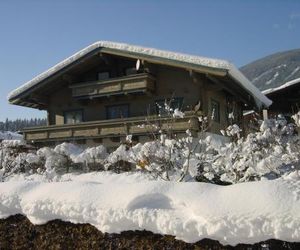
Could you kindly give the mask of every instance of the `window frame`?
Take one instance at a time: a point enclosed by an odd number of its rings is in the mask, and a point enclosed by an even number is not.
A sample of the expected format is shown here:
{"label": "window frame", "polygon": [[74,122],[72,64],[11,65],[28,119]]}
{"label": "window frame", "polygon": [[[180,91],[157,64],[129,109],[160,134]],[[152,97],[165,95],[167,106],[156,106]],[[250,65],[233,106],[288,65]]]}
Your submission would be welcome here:
{"label": "window frame", "polygon": [[[104,71],[99,71],[97,74],[97,81],[102,81],[109,80],[111,77],[111,71],[109,70],[102,70]],[[108,78],[103,79],[99,79],[99,74],[103,74],[101,73],[108,73]]]}
{"label": "window frame", "polygon": [[[124,76],[130,76],[138,74],[138,69],[137,71],[135,67],[125,67],[124,66],[123,71]],[[128,71],[131,70],[135,72],[133,73],[128,74],[127,70]]]}
{"label": "window frame", "polygon": [[[71,109],[67,110],[64,110],[63,113],[64,120],[64,124],[69,125],[73,124],[77,124],[81,123],[85,121],[84,116],[84,109]],[[80,122],[71,123],[67,123],[66,115],[67,113],[71,113],[72,112],[81,112],[81,118],[82,118]]]}
{"label": "window frame", "polygon": [[212,98],[211,97],[210,103],[211,103],[210,107],[211,105],[210,110],[210,115],[212,116],[213,112],[214,103],[217,107],[217,110],[215,110],[215,114],[214,117],[212,117],[212,121],[219,123],[220,123],[221,119],[220,118],[220,102]]}
{"label": "window frame", "polygon": [[[118,119],[129,118],[131,114],[130,113],[130,103],[122,103],[120,104],[106,105],[105,108],[106,114],[106,118],[107,120]],[[128,116],[126,117],[113,118],[109,118],[109,114],[108,116],[109,112],[108,109],[114,107],[118,107],[121,106],[127,106],[128,112]]]}

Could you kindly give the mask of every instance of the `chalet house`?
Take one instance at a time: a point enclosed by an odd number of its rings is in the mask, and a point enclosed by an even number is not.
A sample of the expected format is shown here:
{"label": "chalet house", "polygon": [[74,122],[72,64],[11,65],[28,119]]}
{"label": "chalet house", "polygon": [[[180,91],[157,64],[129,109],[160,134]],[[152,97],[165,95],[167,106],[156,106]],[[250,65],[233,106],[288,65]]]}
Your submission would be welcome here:
{"label": "chalet house", "polygon": [[287,82],[280,86],[276,88],[273,88],[265,90],[263,92],[268,98],[272,100],[272,104],[269,108],[268,110],[269,116],[274,116],[280,113],[288,117],[296,113],[300,110],[300,78],[298,78],[291,81]]}
{"label": "chalet house", "polygon": [[11,104],[29,107],[47,111],[48,125],[43,127],[27,128],[23,131],[25,138],[28,142],[53,144],[63,141],[75,141],[79,143],[113,145],[120,142],[127,134],[132,134],[138,142],[148,140],[149,133],[145,125],[145,118],[163,125],[169,120],[163,115],[158,116],[158,104],[163,104],[167,99],[173,108],[179,108],[185,112],[185,117],[174,122],[173,129],[177,132],[183,132],[189,129],[196,135],[199,130],[199,125],[197,115],[201,113],[210,117],[212,113],[210,132],[217,133],[229,124],[228,113],[234,113],[235,122],[240,122],[242,118],[242,112],[244,108],[258,109],[268,107],[271,103],[240,71],[227,61],[207,58],[112,42],[100,41],[87,47],[49,69],[10,93],[8,99]]}

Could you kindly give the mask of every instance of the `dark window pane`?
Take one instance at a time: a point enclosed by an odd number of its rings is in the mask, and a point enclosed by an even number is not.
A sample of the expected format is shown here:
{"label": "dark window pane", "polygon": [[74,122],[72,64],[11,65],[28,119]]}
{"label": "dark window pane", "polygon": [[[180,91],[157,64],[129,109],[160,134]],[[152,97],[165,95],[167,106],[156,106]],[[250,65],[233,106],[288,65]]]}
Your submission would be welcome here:
{"label": "dark window pane", "polygon": [[105,80],[110,78],[110,73],[108,72],[99,72],[98,75],[98,80]]}
{"label": "dark window pane", "polygon": [[132,75],[137,74],[137,70],[134,68],[126,68],[125,71],[125,75]]}
{"label": "dark window pane", "polygon": [[111,119],[124,118],[129,117],[129,105],[125,104],[127,105],[119,105],[109,106],[106,108],[107,118],[107,119]]}

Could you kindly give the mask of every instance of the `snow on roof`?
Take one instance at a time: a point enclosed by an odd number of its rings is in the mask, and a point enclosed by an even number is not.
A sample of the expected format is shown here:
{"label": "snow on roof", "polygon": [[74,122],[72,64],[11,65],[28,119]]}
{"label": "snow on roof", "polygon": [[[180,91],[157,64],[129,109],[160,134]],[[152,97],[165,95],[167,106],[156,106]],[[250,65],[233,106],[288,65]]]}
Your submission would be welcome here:
{"label": "snow on roof", "polygon": [[267,95],[268,94],[273,93],[286,88],[297,84],[299,83],[300,85],[300,78],[296,78],[296,79],[289,81],[280,86],[276,88],[270,88],[263,91],[262,90],[263,94]]}
{"label": "snow on roof", "polygon": [[229,71],[230,75],[240,83],[242,87],[243,87],[251,93],[256,100],[257,105],[260,106],[264,105],[269,106],[272,102],[259,92],[259,90],[255,88],[245,76],[230,63],[228,61],[203,57],[168,51],[132,45],[107,41],[98,41],[93,44],[88,46],[54,66],[48,70],[42,73],[13,91],[8,95],[8,101],[17,98],[21,94],[62,69],[93,51],[99,48],[106,48],[118,51],[124,52],[133,53],[137,56],[149,56],[169,60],[176,62],[181,62],[209,68],[213,69]]}
{"label": "snow on roof", "polygon": [[244,88],[249,91],[248,92],[252,94],[256,102],[257,106],[261,108],[263,106],[269,107],[272,103],[273,102],[269,99],[256,87],[232,64],[230,65],[229,74],[230,76],[241,84],[243,88]]}

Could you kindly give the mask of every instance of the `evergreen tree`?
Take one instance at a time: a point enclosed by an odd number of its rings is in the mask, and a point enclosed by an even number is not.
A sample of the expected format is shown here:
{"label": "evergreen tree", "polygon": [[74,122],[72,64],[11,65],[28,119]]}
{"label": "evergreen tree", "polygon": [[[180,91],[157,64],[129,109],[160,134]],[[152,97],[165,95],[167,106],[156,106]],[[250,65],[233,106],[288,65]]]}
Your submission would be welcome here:
{"label": "evergreen tree", "polygon": [[35,118],[34,120],[33,118],[29,119],[23,119],[9,120],[8,118],[4,121],[6,122],[0,122],[0,131],[10,131],[15,132],[23,129],[27,127],[44,126],[47,124],[47,119]]}

